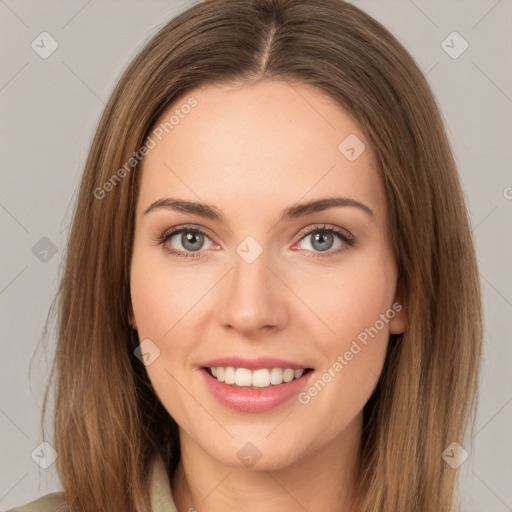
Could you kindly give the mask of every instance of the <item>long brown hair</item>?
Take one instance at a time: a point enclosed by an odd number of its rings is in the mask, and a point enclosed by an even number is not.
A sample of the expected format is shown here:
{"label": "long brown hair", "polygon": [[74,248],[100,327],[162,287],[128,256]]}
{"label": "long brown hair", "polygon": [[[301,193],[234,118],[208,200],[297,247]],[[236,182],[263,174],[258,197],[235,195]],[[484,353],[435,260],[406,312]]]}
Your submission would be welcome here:
{"label": "long brown hair", "polygon": [[385,367],[374,393],[365,407],[358,491],[360,512],[447,512],[454,509],[457,473],[440,456],[453,441],[463,445],[466,429],[474,415],[482,333],[480,289],[474,247],[463,193],[440,113],[425,78],[405,48],[382,25],[356,7],[341,0],[210,0],[195,4],[163,26],[131,62],[115,88],[101,118],[89,152],[79,192],[58,296],[58,337],[55,364],[55,444],[58,454],[57,465],[68,507],[75,512],[123,510],[129,512],[148,511],[148,470],[154,455],[161,454],[171,476],[180,458],[177,425],[156,397],[144,367],[133,353],[140,341],[127,322],[130,305],[129,272],[133,240],[134,214],[140,179],[138,153],[164,109],[196,87],[217,83],[236,84],[275,79],[315,86],[331,96],[354,117],[373,146],[385,183],[392,237],[407,318],[407,330],[401,335],[391,335]]}

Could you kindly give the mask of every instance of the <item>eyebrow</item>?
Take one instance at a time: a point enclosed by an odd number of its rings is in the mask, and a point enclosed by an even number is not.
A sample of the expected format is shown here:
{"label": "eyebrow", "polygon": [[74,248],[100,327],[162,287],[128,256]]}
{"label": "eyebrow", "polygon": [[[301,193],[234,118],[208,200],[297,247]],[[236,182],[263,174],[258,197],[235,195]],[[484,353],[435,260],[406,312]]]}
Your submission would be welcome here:
{"label": "eyebrow", "polygon": [[[366,205],[353,199],[345,197],[327,197],[299,204],[286,208],[280,212],[280,220],[290,220],[300,218],[335,207],[353,207],[362,211],[372,218],[375,217],[374,212]],[[219,221],[224,223],[225,219],[222,213],[213,205],[174,198],[163,198],[154,202],[144,211],[144,215],[161,208],[174,210],[180,212],[194,214],[206,218]]]}

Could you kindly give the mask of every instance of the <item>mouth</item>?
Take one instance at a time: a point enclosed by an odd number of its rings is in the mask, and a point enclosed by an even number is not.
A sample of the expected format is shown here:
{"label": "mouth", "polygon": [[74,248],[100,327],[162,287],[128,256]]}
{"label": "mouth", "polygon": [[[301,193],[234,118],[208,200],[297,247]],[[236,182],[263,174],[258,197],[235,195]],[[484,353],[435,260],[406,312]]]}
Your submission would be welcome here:
{"label": "mouth", "polygon": [[208,366],[200,368],[211,378],[234,388],[251,389],[262,389],[275,387],[300,379],[313,371],[313,368],[301,368],[297,369],[273,367],[274,368],[260,368],[252,370],[241,367],[236,367]]}

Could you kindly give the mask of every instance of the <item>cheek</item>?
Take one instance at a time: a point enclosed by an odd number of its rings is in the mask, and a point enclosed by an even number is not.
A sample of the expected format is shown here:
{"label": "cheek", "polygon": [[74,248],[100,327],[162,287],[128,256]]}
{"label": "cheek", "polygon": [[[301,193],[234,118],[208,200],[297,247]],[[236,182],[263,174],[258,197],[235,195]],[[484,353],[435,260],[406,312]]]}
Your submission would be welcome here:
{"label": "cheek", "polygon": [[[296,290],[298,295],[306,298],[313,314],[319,320],[309,323],[309,331],[314,325],[320,339],[326,340],[325,351],[330,353],[334,349],[338,350],[369,328],[377,324],[378,329],[387,332],[389,328],[389,321],[383,324],[379,320],[392,305],[395,293],[396,277],[393,261],[382,257],[377,252],[364,258],[355,258],[342,264],[335,271],[331,268],[326,272],[314,274],[309,279],[303,280]],[[311,319],[311,315],[307,315],[304,324]]]}
{"label": "cheek", "polygon": [[177,421],[183,422],[184,418],[180,415],[180,411],[187,411],[187,397],[179,383],[183,380],[183,370],[181,366],[186,359],[189,346],[182,343],[173,343],[173,339],[185,340],[182,329],[186,315],[192,313],[191,308],[198,300],[198,293],[183,276],[162,264],[162,257],[155,258],[156,250],[148,251],[136,246],[133,256],[130,275],[130,285],[132,305],[137,324],[139,340],[149,339],[158,347],[159,355],[145,368],[154,389],[161,402]]}
{"label": "cheek", "polygon": [[332,407],[331,411],[339,421],[355,416],[368,400],[379,378],[385,359],[389,337],[389,323],[396,312],[392,309],[396,280],[396,272],[393,260],[378,251],[361,258],[355,258],[335,272],[331,270],[324,275],[315,275],[315,282],[305,283],[301,293],[307,297],[318,320],[304,319],[302,329],[309,332],[315,341],[315,348],[323,354],[323,364],[317,381],[303,401],[313,400],[318,395],[317,407]]}
{"label": "cheek", "polygon": [[190,282],[190,273],[181,273],[165,265],[162,258],[155,258],[153,254],[145,254],[141,249],[140,253],[135,252],[132,261],[130,280],[131,299],[140,338],[148,338],[158,340],[164,340],[169,335],[176,324],[185,317],[201,297],[202,289]]}

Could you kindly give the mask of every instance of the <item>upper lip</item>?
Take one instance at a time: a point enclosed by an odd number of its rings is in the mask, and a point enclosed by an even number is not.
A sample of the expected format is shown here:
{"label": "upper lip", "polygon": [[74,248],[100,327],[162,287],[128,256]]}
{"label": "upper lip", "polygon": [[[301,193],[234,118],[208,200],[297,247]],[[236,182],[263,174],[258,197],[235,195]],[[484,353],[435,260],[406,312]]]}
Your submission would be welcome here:
{"label": "upper lip", "polygon": [[306,364],[303,364],[272,357],[262,357],[251,359],[247,359],[240,357],[233,356],[229,357],[224,357],[211,360],[205,362],[200,366],[205,367],[226,367],[245,368],[251,370],[266,368],[289,368],[294,369],[312,368]]}

